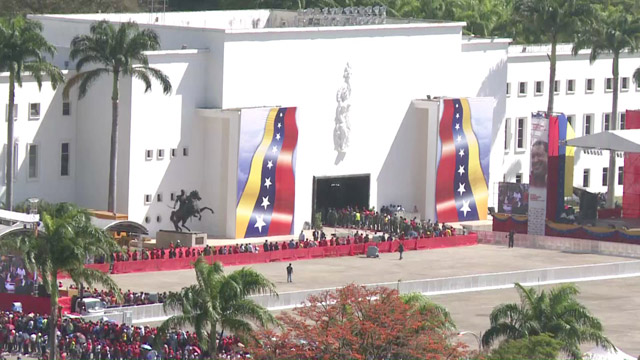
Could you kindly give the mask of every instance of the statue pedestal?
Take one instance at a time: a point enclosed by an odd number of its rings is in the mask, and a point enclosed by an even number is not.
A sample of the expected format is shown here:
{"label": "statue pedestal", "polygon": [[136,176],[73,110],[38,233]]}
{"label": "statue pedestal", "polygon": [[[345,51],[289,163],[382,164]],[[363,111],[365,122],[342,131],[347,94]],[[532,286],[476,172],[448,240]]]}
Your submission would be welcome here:
{"label": "statue pedestal", "polygon": [[168,248],[171,242],[175,245],[179,239],[181,246],[186,247],[202,247],[207,245],[207,233],[184,232],[180,232],[164,230],[157,231],[156,240],[156,248]]}

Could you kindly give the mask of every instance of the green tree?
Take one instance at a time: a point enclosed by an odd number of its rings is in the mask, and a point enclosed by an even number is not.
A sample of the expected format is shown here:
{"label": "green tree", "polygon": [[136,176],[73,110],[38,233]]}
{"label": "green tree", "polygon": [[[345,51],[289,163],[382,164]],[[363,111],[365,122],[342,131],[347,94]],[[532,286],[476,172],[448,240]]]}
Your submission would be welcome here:
{"label": "green tree", "polygon": [[[612,58],[612,109],[609,126],[609,130],[617,130],[619,86],[619,59],[622,52],[636,52],[640,44],[640,18],[633,1],[606,1],[605,3],[596,5],[597,20],[587,33],[579,38],[574,47],[574,55],[582,48],[590,48],[590,59],[591,63],[595,62],[602,54],[610,54]],[[616,156],[615,151],[610,151],[609,163],[607,197],[606,205],[610,208],[614,207],[615,192]]]}
{"label": "green tree", "polygon": [[[77,98],[82,99],[86,94],[90,86],[103,75],[112,75],[112,116],[110,150],[110,158],[107,211],[116,212],[116,193],[119,108],[119,84],[121,78],[130,76],[142,81],[145,85],[145,92],[151,91],[153,78],[161,84],[164,94],[170,94],[172,89],[171,80],[160,70],[150,66],[145,52],[160,49],[159,36],[151,29],[140,29],[136,23],[131,22],[123,23],[117,28],[108,21],[104,20],[91,24],[90,35],[76,35],[71,42],[70,58],[77,61],[76,66],[77,74],[70,78],[64,88],[63,97],[68,100],[70,89],[77,85],[79,89]],[[92,69],[83,71],[88,65],[93,65]]]}
{"label": "green tree", "polygon": [[591,4],[586,0],[515,0],[514,7],[514,13],[516,21],[524,25],[523,32],[526,41],[542,41],[550,43],[552,52],[548,55],[550,63],[547,112],[550,117],[554,109],[554,102],[557,54],[557,43],[562,42],[573,41],[577,33],[588,25],[593,13]]}
{"label": "green tree", "polygon": [[614,347],[610,340],[605,336],[601,322],[589,312],[590,311],[575,298],[579,293],[578,288],[572,284],[561,285],[548,291],[542,290],[538,292],[533,288],[525,288],[516,282],[515,286],[520,296],[520,304],[512,303],[500,305],[494,308],[490,316],[491,327],[482,336],[483,346],[490,346],[499,339],[506,339],[515,340],[543,334],[549,334],[562,343],[562,350],[575,359],[579,359],[581,355],[579,346],[584,343],[592,343],[607,348]]}
{"label": "green tree", "polygon": [[49,81],[54,90],[60,83],[64,82],[64,77],[60,69],[53,65],[47,60],[46,55],[53,57],[56,49],[42,35],[42,25],[38,22],[19,17],[0,21],[0,71],[5,71],[9,73],[9,88],[7,114],[7,142],[5,206],[8,211],[13,209],[13,182],[15,169],[14,164],[14,126],[13,115],[15,103],[15,93],[16,85],[22,87],[22,76],[32,76],[41,90],[43,81]]}
{"label": "green tree", "polygon": [[[48,204],[44,203],[38,207],[42,225],[39,229],[16,236],[8,236],[0,239],[0,248],[5,251],[9,250],[22,255],[28,268],[37,271],[41,277],[44,287],[50,295],[51,314],[49,320],[49,324],[57,324],[58,314],[58,273],[67,273],[75,283],[99,284],[119,295],[121,291],[109,275],[94,269],[84,268],[86,257],[101,256],[109,257],[117,249],[117,245],[112,236],[103,230],[92,225],[90,216],[87,211],[69,203]],[[56,356],[56,341],[49,341],[50,353],[50,359],[55,360]],[[50,326],[49,339],[56,339],[56,326]]]}
{"label": "green tree", "polygon": [[10,16],[30,14],[74,13],[117,12],[138,11],[138,4],[137,0],[0,0],[0,16]]}
{"label": "green tree", "polygon": [[500,346],[492,351],[487,358],[489,360],[512,360],[516,359],[523,360],[548,360],[557,359],[562,346],[562,343],[547,334],[544,334],[516,340],[508,340],[500,344]]}
{"label": "green tree", "polygon": [[432,324],[425,324],[425,326],[435,327],[444,332],[451,332],[456,330],[456,326],[450,313],[446,308],[434,302],[426,296],[420,293],[409,293],[400,295],[400,298],[403,303],[412,307],[412,311],[418,313],[423,316],[429,314],[428,318],[434,320]]}
{"label": "green tree", "polygon": [[171,292],[164,303],[164,309],[180,310],[182,314],[173,316],[165,321],[160,328],[164,331],[191,325],[204,346],[208,348],[210,354],[216,354],[216,344],[217,330],[221,331],[221,339],[226,329],[240,335],[250,333],[252,329],[250,320],[264,326],[268,324],[275,323],[275,319],[269,311],[248,297],[255,294],[268,292],[277,296],[274,284],[261,274],[250,268],[243,268],[226,275],[220,262],[209,265],[201,256],[194,264],[197,283],[184,288],[179,293]]}

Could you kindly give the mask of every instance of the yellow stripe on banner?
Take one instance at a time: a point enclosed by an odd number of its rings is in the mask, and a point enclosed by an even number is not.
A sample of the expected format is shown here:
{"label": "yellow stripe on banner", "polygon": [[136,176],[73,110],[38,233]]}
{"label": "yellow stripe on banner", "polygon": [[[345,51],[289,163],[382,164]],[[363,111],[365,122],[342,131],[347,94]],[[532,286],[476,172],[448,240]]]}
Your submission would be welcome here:
{"label": "yellow stripe on banner", "polygon": [[275,118],[279,109],[277,108],[272,108],[269,113],[265,126],[264,136],[261,143],[254,153],[249,173],[249,176],[236,210],[236,238],[244,238],[248,224],[253,213],[254,207],[262,185],[262,176],[261,172],[265,155],[271,143],[273,136]]}
{"label": "yellow stripe on banner", "polygon": [[463,108],[463,129],[467,140],[469,155],[469,163],[468,176],[475,201],[478,214],[480,220],[487,220],[488,202],[488,191],[480,161],[478,143],[472,128],[471,121],[470,107],[467,99],[461,99],[461,103]]}
{"label": "yellow stripe on banner", "polygon": [[[564,197],[571,197],[573,193],[573,182],[575,147],[570,146],[566,146],[565,169],[564,193]],[[567,123],[567,131],[566,140],[569,140],[575,138],[575,132],[571,125],[572,124]]]}

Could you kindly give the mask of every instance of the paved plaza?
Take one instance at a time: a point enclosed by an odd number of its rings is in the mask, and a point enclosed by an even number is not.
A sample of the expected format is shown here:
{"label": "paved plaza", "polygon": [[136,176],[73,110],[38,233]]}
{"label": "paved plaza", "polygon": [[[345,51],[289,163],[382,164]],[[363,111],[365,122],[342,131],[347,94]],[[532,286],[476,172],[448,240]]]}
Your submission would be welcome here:
{"label": "paved plaza", "polygon": [[[500,246],[477,245],[465,247],[405,252],[403,261],[398,260],[398,253],[381,254],[380,259],[369,259],[359,256],[296,261],[292,263],[294,270],[293,283],[286,283],[286,267],[288,263],[282,262],[255,264],[250,266],[275,282],[280,293],[313,289],[333,288],[352,283],[366,284],[447,277],[455,276],[547,268],[552,267],[586,265],[630,261],[628,258],[556,251],[519,248],[510,249]],[[579,298],[604,323],[606,334],[624,351],[634,356],[640,355],[640,298],[640,279],[636,277],[577,283],[582,292]],[[478,332],[488,329],[491,309],[501,303],[518,301],[515,289],[504,289],[433,296],[434,300],[449,309],[460,330]],[[195,282],[194,270],[168,271],[113,275],[114,280],[125,290],[157,292],[176,290]],[[460,338],[471,346],[477,346],[473,337],[468,335]],[[229,266],[224,269],[231,272],[239,267]]]}

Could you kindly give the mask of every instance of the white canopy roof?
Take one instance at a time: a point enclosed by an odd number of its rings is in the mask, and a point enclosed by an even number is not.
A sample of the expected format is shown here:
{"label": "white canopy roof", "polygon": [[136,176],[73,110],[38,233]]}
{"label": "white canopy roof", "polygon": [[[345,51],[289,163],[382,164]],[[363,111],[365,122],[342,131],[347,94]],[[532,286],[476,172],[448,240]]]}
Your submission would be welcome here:
{"label": "white canopy roof", "polygon": [[572,146],[586,148],[593,148],[627,152],[633,152],[640,153],[640,129],[634,129],[632,130],[619,130],[607,131],[571,139],[566,142],[567,146]]}
{"label": "white canopy roof", "polygon": [[584,359],[593,360],[636,360],[636,358],[623,352],[619,349],[615,350],[611,349],[610,350],[606,350],[600,347],[595,347],[589,351],[584,354]]}

